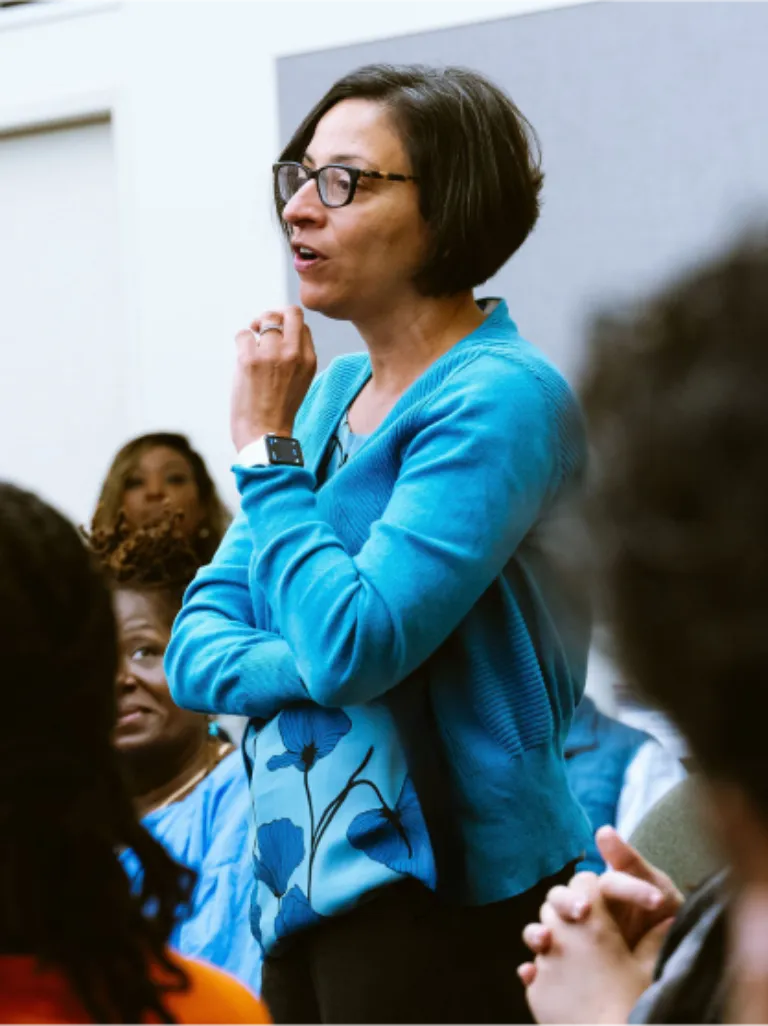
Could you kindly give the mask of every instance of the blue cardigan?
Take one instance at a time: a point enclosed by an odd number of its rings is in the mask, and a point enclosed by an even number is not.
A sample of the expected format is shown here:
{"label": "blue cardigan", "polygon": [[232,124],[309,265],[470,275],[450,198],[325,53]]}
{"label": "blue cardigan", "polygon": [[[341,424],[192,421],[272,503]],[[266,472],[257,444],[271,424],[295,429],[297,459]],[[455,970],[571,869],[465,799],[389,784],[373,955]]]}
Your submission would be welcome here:
{"label": "blue cardigan", "polygon": [[[561,376],[518,332],[501,302],[481,326],[431,365],[403,396],[351,461],[319,487],[330,438],[372,371],[366,355],[340,357],[313,384],[294,426],[304,448],[306,467],[234,468],[243,505],[212,564],[201,570],[188,592],[165,659],[172,694],[181,705],[204,711],[251,716],[252,755],[281,712],[297,705],[330,711],[380,705],[394,721],[434,851],[438,888],[464,902],[488,903],[519,894],[581,855],[591,839],[588,823],[568,786],[562,752],[573,712],[584,686],[589,620],[553,568],[544,539],[562,499],[581,477],[586,449],[579,407]],[[251,779],[258,825],[260,805],[279,795],[278,775],[261,768]],[[262,854],[255,870],[280,905],[292,880],[283,858],[281,883]],[[279,730],[286,750],[271,767],[288,765],[293,747],[306,743],[293,711]],[[331,716],[325,738],[333,738],[321,768],[327,776],[347,741]],[[321,757],[314,739],[309,762],[296,747],[294,768],[301,771]],[[337,896],[332,908],[342,910],[360,895],[350,893],[346,904]],[[305,926],[311,915],[283,916]]]}

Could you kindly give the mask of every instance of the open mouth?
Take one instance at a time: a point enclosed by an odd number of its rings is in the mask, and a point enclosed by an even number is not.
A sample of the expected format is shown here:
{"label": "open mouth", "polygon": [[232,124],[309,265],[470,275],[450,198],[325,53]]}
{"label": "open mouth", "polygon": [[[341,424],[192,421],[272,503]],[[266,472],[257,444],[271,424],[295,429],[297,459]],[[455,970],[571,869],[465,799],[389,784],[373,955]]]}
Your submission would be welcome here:
{"label": "open mouth", "polygon": [[303,244],[294,244],[292,248],[294,255],[294,264],[297,270],[301,271],[305,271],[318,264],[325,259],[324,255],[310,247]]}

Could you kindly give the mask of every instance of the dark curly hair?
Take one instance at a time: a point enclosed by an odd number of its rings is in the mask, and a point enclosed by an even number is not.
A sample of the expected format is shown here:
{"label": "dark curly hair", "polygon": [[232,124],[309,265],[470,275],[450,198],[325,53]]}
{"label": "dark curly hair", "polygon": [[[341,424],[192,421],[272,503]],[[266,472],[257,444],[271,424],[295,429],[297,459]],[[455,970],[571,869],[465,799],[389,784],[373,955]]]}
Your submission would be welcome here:
{"label": "dark curly hair", "polygon": [[[166,946],[178,914],[188,906],[195,875],[179,866],[138,822],[111,741],[116,716],[115,677],[117,662],[117,637],[109,589],[73,524],[37,497],[9,484],[0,483],[0,640],[4,661],[3,713],[0,724],[0,951],[34,954],[41,961],[62,970],[95,1022],[140,1022],[150,1013],[165,1021],[173,1021],[164,1004],[164,993],[187,987],[186,975],[168,956]],[[133,849],[143,868],[141,890],[135,894],[116,854],[123,848]],[[160,967],[166,982],[160,985],[151,973],[151,966]]]}
{"label": "dark curly hair", "polygon": [[587,508],[604,607],[613,630],[619,659],[632,684],[671,715],[687,737],[703,769],[714,777],[737,783],[768,816],[768,781],[765,730],[768,696],[764,678],[768,664],[768,490],[763,486],[768,459],[768,232],[747,238],[627,315],[602,317],[594,328],[591,362],[582,392],[594,451],[592,481]]}
{"label": "dark curly hair", "polygon": [[204,513],[204,531],[191,541],[201,562],[208,563],[213,557],[231,521],[231,515],[218,493],[214,482],[201,455],[194,449],[185,435],[172,432],[155,432],[136,437],[125,444],[115,456],[103,482],[93,520],[93,527],[111,529],[116,524],[124,499],[126,481],[133,472],[141,456],[149,450],[160,447],[166,447],[175,451],[187,461],[191,467]]}
{"label": "dark curly hair", "polygon": [[202,564],[199,552],[183,531],[181,514],[167,513],[154,523],[138,528],[131,527],[122,511],[113,525],[101,528],[94,523],[89,534],[83,533],[109,584],[114,588],[128,588],[156,593],[164,599],[170,616],[175,616],[181,606],[185,590]]}

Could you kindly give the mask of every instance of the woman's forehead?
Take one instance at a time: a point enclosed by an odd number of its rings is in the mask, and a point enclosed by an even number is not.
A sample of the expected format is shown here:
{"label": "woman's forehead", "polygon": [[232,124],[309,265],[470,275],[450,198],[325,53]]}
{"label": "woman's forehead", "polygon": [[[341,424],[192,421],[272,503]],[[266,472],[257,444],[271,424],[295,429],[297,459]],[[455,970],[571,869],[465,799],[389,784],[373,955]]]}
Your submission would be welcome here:
{"label": "woman's forehead", "polygon": [[115,589],[113,599],[116,618],[123,630],[144,627],[155,627],[160,619],[159,611],[152,595],[145,591],[128,587]]}
{"label": "woman's forehead", "polygon": [[135,469],[164,469],[168,467],[179,467],[187,470],[191,469],[189,461],[180,453],[169,446],[151,446],[138,453],[134,465]]}
{"label": "woman's forehead", "polygon": [[150,587],[144,588],[127,586],[115,588],[113,599],[115,614],[120,632],[124,635],[136,631],[148,630],[166,637],[169,636],[171,628],[179,607],[179,601],[170,593],[161,587]]}
{"label": "woman's forehead", "polygon": [[316,166],[337,162],[388,170],[393,161],[400,166],[406,157],[403,144],[393,124],[389,112],[379,103],[361,99],[348,99],[337,104],[321,118],[306,151],[306,157]]}

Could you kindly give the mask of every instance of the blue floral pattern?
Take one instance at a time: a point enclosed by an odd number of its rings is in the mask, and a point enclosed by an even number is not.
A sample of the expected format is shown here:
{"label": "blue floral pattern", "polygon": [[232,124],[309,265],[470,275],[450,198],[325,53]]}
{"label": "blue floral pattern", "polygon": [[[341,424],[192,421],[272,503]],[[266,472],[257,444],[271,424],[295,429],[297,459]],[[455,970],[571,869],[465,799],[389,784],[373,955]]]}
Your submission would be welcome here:
{"label": "blue floral pattern", "polygon": [[261,908],[257,902],[254,893],[250,906],[249,920],[251,933],[261,948],[263,948],[261,925]]}
{"label": "blue floral pattern", "polygon": [[406,777],[395,808],[391,809],[383,803],[377,808],[357,815],[348,828],[347,835],[350,844],[374,860],[401,874],[413,876],[428,884],[432,885],[432,854],[427,828],[412,781]]}
{"label": "blue floral pattern", "polygon": [[[281,711],[272,723],[255,729],[252,736],[254,807],[258,822],[259,811],[268,821],[257,826],[254,870],[257,882],[251,915],[253,932],[267,953],[277,949],[288,936],[321,923],[325,916],[348,907],[357,887],[361,894],[409,874],[433,888],[436,882],[434,861],[427,828],[403,753],[397,750],[397,730],[388,709],[329,709],[308,703]],[[349,892],[336,875],[336,867],[351,884]],[[272,781],[275,774],[285,774],[285,779]],[[312,891],[322,885],[320,899]],[[315,879],[322,864],[323,878]],[[379,753],[376,743],[385,740]]]}
{"label": "blue floral pattern", "polygon": [[351,728],[351,720],[342,710],[307,706],[300,706],[280,712],[278,720],[278,728],[286,749],[285,753],[271,757],[266,767],[272,772],[290,765],[303,772],[311,770],[318,761],[328,756]]}
{"label": "blue floral pattern", "polygon": [[275,897],[279,899],[283,897],[288,889],[288,881],[305,857],[304,831],[286,818],[262,825],[257,832],[257,838],[259,854],[254,856],[254,873],[257,880],[263,881]]}
{"label": "blue floral pattern", "polygon": [[298,886],[293,886],[283,899],[275,923],[276,938],[280,939],[320,922],[322,918],[311,906],[306,896]]}

